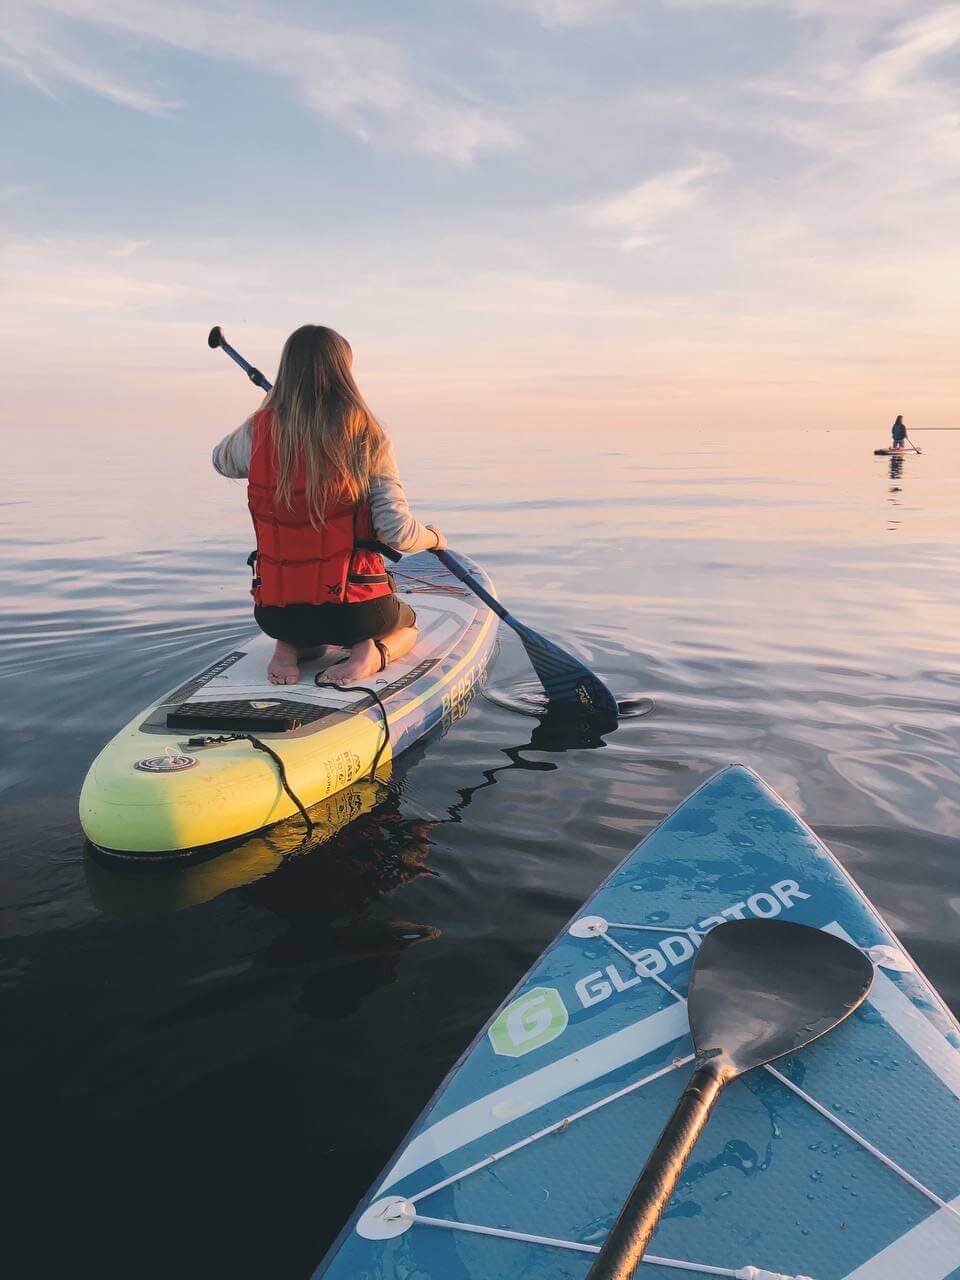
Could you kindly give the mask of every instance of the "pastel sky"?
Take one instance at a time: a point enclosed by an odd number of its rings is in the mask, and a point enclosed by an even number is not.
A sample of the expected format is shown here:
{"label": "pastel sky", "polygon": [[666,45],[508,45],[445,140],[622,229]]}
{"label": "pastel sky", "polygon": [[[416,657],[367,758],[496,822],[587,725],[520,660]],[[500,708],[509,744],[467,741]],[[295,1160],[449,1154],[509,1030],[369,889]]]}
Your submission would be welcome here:
{"label": "pastel sky", "polygon": [[285,333],[304,321],[333,324],[353,342],[360,381],[377,413],[409,430],[651,428],[832,425],[886,428],[896,411],[914,425],[960,425],[956,314],[960,281],[960,5],[908,0],[408,0],[7,0],[0,36],[0,112],[2,119],[0,321],[7,425],[228,429],[252,404],[249,384],[204,344],[211,323],[271,374]]}

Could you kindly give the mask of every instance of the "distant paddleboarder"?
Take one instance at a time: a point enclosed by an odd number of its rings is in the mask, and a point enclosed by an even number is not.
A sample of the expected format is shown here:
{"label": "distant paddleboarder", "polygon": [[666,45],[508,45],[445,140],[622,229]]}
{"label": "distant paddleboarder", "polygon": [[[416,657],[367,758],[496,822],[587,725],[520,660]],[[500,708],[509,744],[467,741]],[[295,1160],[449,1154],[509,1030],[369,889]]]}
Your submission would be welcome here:
{"label": "distant paddleboarder", "polygon": [[390,441],[363,399],[352,375],[352,351],[348,342],[331,328],[307,324],[290,335],[284,346],[275,383],[260,409],[213,449],[213,466],[222,476],[248,479],[248,501],[258,544],[251,558],[255,620],[277,644],[267,669],[270,682],[282,685],[298,683],[300,658],[317,657],[328,645],[349,648],[349,656],[324,670],[324,678],[342,685],[362,682],[411,650],[417,638],[416,613],[395,594],[382,557],[446,547],[445,537],[433,526],[421,524],[409,511]]}
{"label": "distant paddleboarder", "polygon": [[897,415],[896,419],[892,427],[892,434],[893,448],[898,449],[903,449],[907,436],[907,428],[903,422],[902,415]]}

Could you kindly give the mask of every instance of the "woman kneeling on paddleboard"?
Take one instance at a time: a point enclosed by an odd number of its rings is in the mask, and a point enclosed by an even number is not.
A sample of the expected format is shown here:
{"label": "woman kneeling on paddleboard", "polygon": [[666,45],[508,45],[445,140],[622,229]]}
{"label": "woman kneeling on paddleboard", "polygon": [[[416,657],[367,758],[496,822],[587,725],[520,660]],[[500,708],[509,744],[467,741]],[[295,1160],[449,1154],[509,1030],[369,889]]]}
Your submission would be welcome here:
{"label": "woman kneeling on paddleboard", "polygon": [[224,477],[248,479],[248,500],[258,546],[251,558],[256,622],[277,644],[267,670],[272,684],[294,684],[300,679],[299,659],[319,655],[328,645],[350,648],[348,657],[325,670],[324,678],[338,684],[357,683],[411,650],[417,635],[415,612],[395,595],[382,555],[443,548],[447,541],[435,527],[421,524],[409,511],[390,442],[358,390],[351,371],[352,351],[346,340],[330,328],[307,324],[290,335],[283,349],[276,379],[261,408],[213,450],[213,466]]}

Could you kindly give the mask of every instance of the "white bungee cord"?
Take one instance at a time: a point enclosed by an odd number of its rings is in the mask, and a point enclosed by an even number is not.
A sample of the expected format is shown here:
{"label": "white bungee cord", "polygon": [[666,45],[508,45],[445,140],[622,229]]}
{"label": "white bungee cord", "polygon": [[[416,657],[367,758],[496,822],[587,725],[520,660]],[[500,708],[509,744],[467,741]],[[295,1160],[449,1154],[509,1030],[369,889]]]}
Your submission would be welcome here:
{"label": "white bungee cord", "polygon": [[[388,1239],[402,1234],[415,1224],[485,1236],[547,1246],[590,1255],[598,1255],[602,1246],[531,1233],[436,1217],[419,1213],[414,1201],[448,1184],[446,1179],[442,1184],[408,1199],[401,1197],[387,1197],[374,1203],[365,1211],[357,1225],[358,1232],[367,1239]],[[681,1260],[647,1253],[642,1262],[696,1274],[726,1277],[730,1280],[812,1280],[809,1276],[784,1274],[749,1265],[737,1268]],[[464,1177],[480,1165],[457,1176]]]}

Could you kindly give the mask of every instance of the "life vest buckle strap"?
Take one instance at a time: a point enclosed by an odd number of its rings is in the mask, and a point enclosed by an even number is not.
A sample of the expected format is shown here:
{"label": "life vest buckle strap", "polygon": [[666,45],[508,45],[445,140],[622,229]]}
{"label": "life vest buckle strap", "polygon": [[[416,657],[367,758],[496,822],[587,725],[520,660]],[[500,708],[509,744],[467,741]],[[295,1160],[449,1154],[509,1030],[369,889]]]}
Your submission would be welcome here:
{"label": "life vest buckle strap", "polygon": [[377,540],[357,539],[354,546],[359,549],[373,551],[395,563],[399,562],[402,558],[402,554],[385,544]]}
{"label": "life vest buckle strap", "polygon": [[261,586],[261,579],[257,571],[258,555],[258,550],[255,548],[247,558],[246,563],[251,570],[252,576],[251,591],[254,592]]}

